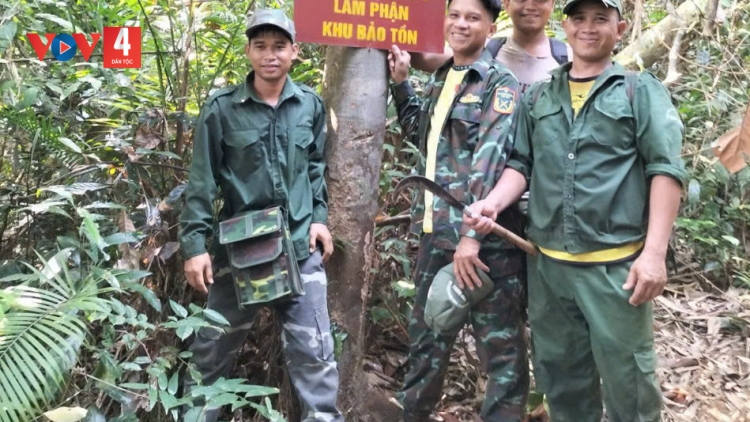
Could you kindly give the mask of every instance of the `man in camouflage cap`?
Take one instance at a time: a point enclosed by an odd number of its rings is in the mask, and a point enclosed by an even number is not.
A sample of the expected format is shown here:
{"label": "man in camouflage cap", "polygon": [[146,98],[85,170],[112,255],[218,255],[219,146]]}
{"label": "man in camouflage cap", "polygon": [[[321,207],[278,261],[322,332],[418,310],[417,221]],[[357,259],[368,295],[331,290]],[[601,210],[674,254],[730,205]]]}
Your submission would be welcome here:
{"label": "man in camouflage cap", "polygon": [[[471,323],[483,371],[489,375],[481,416],[485,422],[520,422],[523,418],[529,380],[524,329],[523,253],[509,243],[492,235],[484,237],[462,224],[461,212],[450,207],[446,202],[427,193],[419,192],[412,201],[412,231],[421,238],[414,276],[417,292],[408,328],[410,340],[409,370],[403,388],[396,394],[404,408],[404,419],[409,422],[427,422],[433,409],[442,396],[442,385],[456,335],[440,335],[425,322],[425,305],[430,287],[439,270],[452,262],[454,274],[460,288],[472,290],[483,284],[475,268],[480,268],[489,274],[494,286],[491,292],[471,309]],[[400,122],[405,134],[421,151],[419,173],[433,180],[467,205],[486,196],[499,178],[512,147],[511,127],[519,92],[519,83],[505,66],[495,61],[484,48],[485,40],[495,31],[494,23],[500,11],[497,0],[453,0],[448,2],[448,10],[444,22],[444,35],[455,54],[430,77],[422,97],[416,95],[408,80],[409,54],[394,45],[389,55],[393,94]]]}
{"label": "man in camouflage cap", "polygon": [[[302,422],[341,422],[343,418],[336,406],[338,378],[327,306],[327,280],[323,265],[333,251],[331,235],[326,227],[328,194],[324,177],[324,162],[326,118],[322,100],[312,89],[293,82],[287,73],[299,50],[294,41],[295,31],[293,22],[280,10],[256,10],[247,23],[245,51],[253,70],[241,84],[217,90],[206,102],[196,125],[193,156],[185,208],[181,217],[181,247],[185,262],[185,275],[190,285],[199,292],[208,293],[208,308],[220,313],[230,322],[230,328],[199,330],[191,347],[191,362],[201,375],[201,383],[208,386],[229,372],[253,322],[258,307],[240,308],[225,248],[216,237],[212,244],[213,260],[206,248],[207,239],[214,234],[213,202],[221,196],[224,204],[217,219],[224,221],[239,214],[280,206],[288,212],[288,225],[304,288],[305,294],[273,306],[281,323],[281,340],[288,372],[302,406]],[[220,408],[205,408],[204,421],[217,421]],[[186,395],[196,382],[188,380],[185,386]]]}
{"label": "man in camouflage cap", "polygon": [[665,259],[672,227],[676,217],[686,173],[680,154],[684,127],[667,91],[659,80],[649,73],[630,72],[612,61],[612,51],[626,29],[620,0],[569,0],[564,7],[566,15],[563,26],[573,51],[573,62],[553,71],[551,80],[532,85],[520,103],[514,150],[503,176],[485,200],[471,206],[472,211],[488,216],[476,221],[468,217],[465,221],[481,233],[488,231],[493,215],[514,203],[528,185],[530,189],[528,237],[540,248],[540,255],[528,258],[529,318],[531,327],[535,378],[538,389],[546,395],[552,422],[600,422],[603,413],[602,394],[609,422],[655,422],[660,420],[661,392],[656,374],[653,326],[653,299],[663,291],[667,278]]}

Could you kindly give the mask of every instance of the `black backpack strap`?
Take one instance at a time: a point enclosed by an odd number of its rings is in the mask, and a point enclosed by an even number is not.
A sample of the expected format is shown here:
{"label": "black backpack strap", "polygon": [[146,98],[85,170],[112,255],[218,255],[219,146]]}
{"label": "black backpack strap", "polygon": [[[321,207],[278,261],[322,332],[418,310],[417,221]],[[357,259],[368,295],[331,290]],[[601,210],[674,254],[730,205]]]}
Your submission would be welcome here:
{"label": "black backpack strap", "polygon": [[500,37],[491,39],[486,46],[486,48],[490,53],[493,58],[495,58],[504,44],[508,39],[505,37]]}
{"label": "black backpack strap", "polygon": [[560,64],[564,64],[569,61],[567,45],[563,42],[554,38],[550,37],[550,49],[552,57]]}
{"label": "black backpack strap", "polygon": [[627,71],[625,76],[625,80],[626,92],[632,109],[634,106],[635,95],[640,74],[640,72],[636,71]]}
{"label": "black backpack strap", "polygon": [[531,101],[530,104],[532,108],[534,107],[541,94],[543,90],[548,84],[548,82],[547,82],[537,85],[534,90],[530,93],[531,97]]}

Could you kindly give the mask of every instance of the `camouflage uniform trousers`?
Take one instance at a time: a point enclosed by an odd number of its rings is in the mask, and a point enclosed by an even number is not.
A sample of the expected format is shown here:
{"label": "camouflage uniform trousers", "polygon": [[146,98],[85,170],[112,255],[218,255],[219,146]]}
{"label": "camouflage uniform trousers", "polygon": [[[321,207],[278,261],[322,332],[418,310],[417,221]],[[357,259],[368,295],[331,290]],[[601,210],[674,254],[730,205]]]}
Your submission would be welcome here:
{"label": "camouflage uniform trousers", "polygon": [[[302,406],[303,422],[343,422],[343,417],[336,407],[337,392],[339,383],[337,364],[334,359],[333,347],[327,303],[327,280],[319,250],[299,263],[305,295],[277,304],[273,306],[281,323],[281,340],[288,372]],[[223,332],[204,328],[199,332],[190,348],[192,353],[191,362],[201,374],[203,385],[210,385],[220,377],[228,375],[251,328],[257,308],[239,309],[231,272],[224,259],[219,258],[214,261],[214,284],[209,287],[208,308],[221,313],[230,323],[231,328],[225,328]],[[207,409],[205,422],[215,422],[218,418],[220,409]],[[195,384],[188,377],[184,387],[186,392]]]}
{"label": "camouflage uniform trousers", "polygon": [[[529,385],[529,378],[525,321],[526,298],[525,293],[525,265],[523,252],[516,250],[497,250],[493,251],[480,251],[480,258],[490,269],[490,276],[494,283],[494,290],[472,309],[470,320],[482,371],[488,375],[486,394],[481,410],[481,416],[484,422],[519,422],[523,420]],[[432,281],[439,269],[452,262],[454,251],[434,248],[431,243],[432,235],[426,233],[421,240],[415,270],[416,298],[409,324],[410,347],[409,358],[410,369],[406,376],[403,388],[396,394],[404,409],[404,421],[409,422],[426,422],[442,395],[442,387],[455,337],[446,337],[438,335],[427,326],[424,320],[424,308]]]}

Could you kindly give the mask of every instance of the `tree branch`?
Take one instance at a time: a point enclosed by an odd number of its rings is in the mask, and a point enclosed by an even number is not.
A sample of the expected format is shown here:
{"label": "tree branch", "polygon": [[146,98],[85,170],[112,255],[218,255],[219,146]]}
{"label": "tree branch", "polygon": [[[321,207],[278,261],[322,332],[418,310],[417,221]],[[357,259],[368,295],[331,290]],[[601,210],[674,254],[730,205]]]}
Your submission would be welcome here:
{"label": "tree branch", "polygon": [[710,0],[707,8],[706,15],[703,28],[703,35],[707,37],[711,36],[713,31],[719,6],[719,0]]}
{"label": "tree branch", "polygon": [[634,43],[640,36],[642,31],[642,17],[644,10],[643,4],[643,0],[635,0],[633,16],[633,25],[631,31],[630,44]]}
{"label": "tree branch", "polygon": [[669,13],[675,20],[678,27],[671,46],[668,59],[668,71],[663,83],[664,85],[668,87],[678,82],[682,75],[678,69],[679,58],[682,40],[686,31],[684,19],[679,15],[671,1],[668,1],[666,5]]}

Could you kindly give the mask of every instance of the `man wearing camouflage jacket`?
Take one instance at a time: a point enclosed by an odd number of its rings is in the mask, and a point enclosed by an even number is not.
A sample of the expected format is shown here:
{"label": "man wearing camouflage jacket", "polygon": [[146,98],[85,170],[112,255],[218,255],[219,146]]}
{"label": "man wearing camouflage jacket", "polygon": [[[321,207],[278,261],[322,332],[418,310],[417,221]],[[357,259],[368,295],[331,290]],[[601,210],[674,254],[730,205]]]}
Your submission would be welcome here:
{"label": "man wearing camouflage jacket", "polygon": [[[472,309],[471,318],[478,354],[489,379],[481,416],[485,422],[521,422],[529,382],[524,335],[523,301],[524,293],[522,252],[496,237],[480,235],[463,225],[460,211],[451,208],[442,200],[421,192],[413,198],[412,231],[420,236],[420,247],[414,275],[417,293],[409,325],[410,346],[409,369],[403,389],[396,395],[404,407],[404,420],[410,422],[426,422],[442,394],[441,390],[455,335],[439,335],[425,323],[424,310],[429,290],[437,271],[453,261],[455,278],[462,288],[472,289],[482,284],[474,266],[489,273],[495,288]],[[505,163],[512,149],[511,126],[519,90],[519,83],[508,70],[484,51],[485,40],[494,30],[494,22],[501,8],[493,0],[452,0],[449,4],[444,26],[445,36],[455,55],[432,75],[421,98],[416,95],[408,80],[409,54],[394,46],[389,55],[393,94],[403,132],[418,146],[424,160],[418,167],[419,173],[433,180],[467,205],[486,196],[499,178]]]}
{"label": "man wearing camouflage jacket", "polygon": [[[201,374],[204,386],[211,384],[230,370],[253,322],[257,308],[240,308],[225,247],[215,238],[213,242],[213,262],[207,251],[206,241],[214,232],[213,207],[221,189],[223,206],[218,219],[222,221],[243,212],[262,210],[272,206],[282,206],[288,213],[289,228],[299,266],[305,294],[274,306],[282,326],[281,335],[287,369],[302,406],[302,421],[337,422],[344,420],[336,407],[338,373],[334,355],[327,304],[326,275],[322,264],[333,251],[331,236],[326,227],[328,194],[324,178],[325,113],[321,99],[310,88],[295,84],[287,74],[298,53],[293,23],[280,9],[255,10],[248,23],[246,53],[253,69],[242,84],[220,90],[208,99],[198,120],[189,185],[186,191],[186,206],[181,218],[181,241],[186,277],[193,288],[208,294],[208,308],[221,313],[231,324],[222,330],[201,329],[191,347],[191,362]],[[204,421],[217,421],[219,409],[206,409]],[[194,384],[189,380],[185,386],[186,394]],[[323,255],[317,247],[318,242],[323,245]]]}

